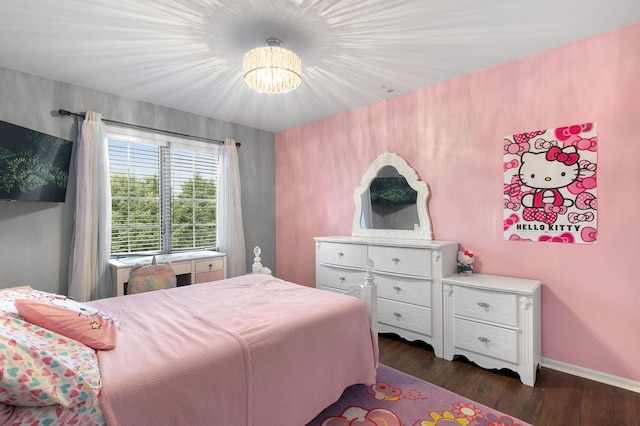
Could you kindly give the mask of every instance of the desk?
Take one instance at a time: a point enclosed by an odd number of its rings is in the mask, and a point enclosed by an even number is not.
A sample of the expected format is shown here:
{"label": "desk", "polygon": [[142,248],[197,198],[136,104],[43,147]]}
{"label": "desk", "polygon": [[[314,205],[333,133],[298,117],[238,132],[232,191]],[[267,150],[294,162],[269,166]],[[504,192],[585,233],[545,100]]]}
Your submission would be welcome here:
{"label": "desk", "polygon": [[[226,254],[213,251],[199,251],[160,255],[156,255],[156,261],[159,265],[168,261],[172,267],[176,275],[178,285],[186,285],[202,283],[224,279],[227,277],[226,266]],[[141,257],[131,257],[115,259],[111,259],[109,263],[112,275],[115,281],[117,290],[117,297],[126,294],[126,287],[131,269],[136,265],[146,265],[151,264],[153,256],[143,256]]]}

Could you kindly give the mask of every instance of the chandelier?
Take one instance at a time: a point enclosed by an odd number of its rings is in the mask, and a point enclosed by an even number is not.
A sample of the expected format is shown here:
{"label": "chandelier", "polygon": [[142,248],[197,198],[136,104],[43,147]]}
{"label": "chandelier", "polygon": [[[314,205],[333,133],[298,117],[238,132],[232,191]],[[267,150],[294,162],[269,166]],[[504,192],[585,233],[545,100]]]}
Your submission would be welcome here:
{"label": "chandelier", "polygon": [[243,62],[243,77],[246,84],[257,91],[265,93],[285,93],[293,90],[299,87],[301,83],[301,61],[299,56],[293,52],[282,47],[282,42],[276,38],[271,38],[266,41],[265,46],[252,49],[244,55]]}

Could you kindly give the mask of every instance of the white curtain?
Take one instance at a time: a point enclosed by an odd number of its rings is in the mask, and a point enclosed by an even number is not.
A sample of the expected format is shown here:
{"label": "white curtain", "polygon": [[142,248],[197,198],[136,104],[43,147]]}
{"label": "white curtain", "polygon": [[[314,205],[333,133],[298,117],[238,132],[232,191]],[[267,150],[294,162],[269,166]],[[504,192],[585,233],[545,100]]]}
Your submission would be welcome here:
{"label": "white curtain", "polygon": [[229,278],[242,275],[247,273],[245,246],[243,226],[242,222],[241,191],[238,156],[235,140],[227,138],[220,151],[219,168],[217,214],[217,235],[220,251],[227,254],[227,274]]}
{"label": "white curtain", "polygon": [[111,195],[108,162],[108,147],[105,139],[101,114],[89,111],[79,126],[79,140],[76,150],[76,192],[75,219],[70,268],[68,295],[79,301],[87,301],[116,295],[115,287],[110,277],[108,265],[110,254],[111,220]]}

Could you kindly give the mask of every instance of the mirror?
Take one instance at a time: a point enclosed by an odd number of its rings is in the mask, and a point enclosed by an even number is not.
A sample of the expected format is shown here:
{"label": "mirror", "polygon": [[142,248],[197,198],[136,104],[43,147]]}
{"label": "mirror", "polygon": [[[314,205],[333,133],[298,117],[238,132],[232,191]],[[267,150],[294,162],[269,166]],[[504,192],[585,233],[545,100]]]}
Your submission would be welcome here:
{"label": "mirror", "polygon": [[406,238],[432,240],[432,233],[430,219],[428,215],[426,205],[429,194],[428,188],[425,182],[419,180],[417,174],[402,157],[394,153],[383,152],[371,165],[354,192],[355,211],[353,220],[352,231],[352,236],[365,236],[395,238]]}

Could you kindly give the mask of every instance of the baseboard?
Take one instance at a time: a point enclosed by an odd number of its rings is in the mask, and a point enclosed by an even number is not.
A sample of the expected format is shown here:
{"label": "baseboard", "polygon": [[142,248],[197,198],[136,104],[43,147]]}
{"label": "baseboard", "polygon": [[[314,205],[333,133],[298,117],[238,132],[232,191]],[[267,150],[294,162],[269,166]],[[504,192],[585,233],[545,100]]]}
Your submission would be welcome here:
{"label": "baseboard", "polygon": [[640,393],[640,382],[601,372],[554,360],[542,357],[542,367],[548,368],[570,374],[587,379],[614,386],[634,392]]}

